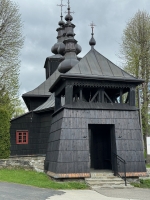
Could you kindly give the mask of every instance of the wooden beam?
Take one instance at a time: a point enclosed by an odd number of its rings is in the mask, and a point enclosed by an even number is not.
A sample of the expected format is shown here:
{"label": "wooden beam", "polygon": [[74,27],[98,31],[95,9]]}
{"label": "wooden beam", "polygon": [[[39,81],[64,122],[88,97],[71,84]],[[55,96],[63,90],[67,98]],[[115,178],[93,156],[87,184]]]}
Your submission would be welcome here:
{"label": "wooden beam", "polygon": [[80,101],[82,101],[82,88],[80,88]]}
{"label": "wooden beam", "polygon": [[90,102],[93,102],[95,99],[99,92],[98,90],[93,97]]}
{"label": "wooden beam", "polygon": [[108,99],[111,103],[113,103],[109,96],[108,96],[106,92],[104,92],[104,94]]}
{"label": "wooden beam", "polygon": [[130,88],[129,102],[130,106],[135,106],[135,88],[131,87],[133,88]]}
{"label": "wooden beam", "polygon": [[129,91],[126,99],[125,102],[126,103],[128,103],[130,94],[129,95]]}
{"label": "wooden beam", "polygon": [[99,91],[99,95],[100,93],[99,97],[100,101],[98,102],[103,103],[104,103],[104,89],[102,87]]}
{"label": "wooden beam", "polygon": [[55,111],[59,109],[61,106],[61,96],[55,96]]}
{"label": "wooden beam", "polygon": [[123,97],[122,99],[123,91],[124,90],[120,89],[120,102],[122,105],[123,101]]}
{"label": "wooden beam", "polygon": [[72,104],[73,100],[73,85],[67,85],[65,88],[65,104]]}

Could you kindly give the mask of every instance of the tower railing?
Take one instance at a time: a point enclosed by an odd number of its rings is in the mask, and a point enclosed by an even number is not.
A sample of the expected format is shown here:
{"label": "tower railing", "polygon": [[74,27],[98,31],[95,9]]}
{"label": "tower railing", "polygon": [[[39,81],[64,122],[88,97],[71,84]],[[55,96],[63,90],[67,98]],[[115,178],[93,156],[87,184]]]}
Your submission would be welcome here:
{"label": "tower railing", "polygon": [[125,181],[125,186],[127,186],[126,173],[126,161],[122,158],[116,154],[115,153],[111,153],[113,154],[114,165],[113,166],[114,170],[114,174],[115,176],[119,176],[121,178]]}

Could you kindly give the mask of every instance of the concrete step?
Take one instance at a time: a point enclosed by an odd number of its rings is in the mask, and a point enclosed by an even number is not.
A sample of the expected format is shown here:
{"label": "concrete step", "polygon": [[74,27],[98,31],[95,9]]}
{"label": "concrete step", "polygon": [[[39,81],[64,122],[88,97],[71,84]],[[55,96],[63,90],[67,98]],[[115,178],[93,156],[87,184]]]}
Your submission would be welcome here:
{"label": "concrete step", "polygon": [[91,178],[86,178],[85,180],[89,186],[93,189],[98,188],[112,188],[123,189],[128,188],[132,188],[134,187],[129,184],[128,183],[126,187],[125,184],[124,180],[119,177],[115,176],[114,175],[113,173],[109,171],[107,172],[101,171],[103,172],[91,172]]}
{"label": "concrete step", "polygon": [[105,185],[99,186],[100,185],[91,186],[91,189],[95,190],[95,191],[99,189],[106,189],[104,188],[108,189],[106,188],[120,189],[130,189],[134,188],[134,187],[128,184],[126,187],[125,184],[115,185],[103,184]]}
{"label": "concrete step", "polygon": [[113,177],[100,177],[88,178],[84,179],[87,181],[94,181],[98,180],[103,181],[109,181],[107,180],[111,181],[115,181],[119,180],[117,181],[123,180],[118,177],[113,176],[115,177]]}
{"label": "concrete step", "polygon": [[105,184],[114,185],[124,184],[124,181],[107,181],[103,182],[99,181],[87,181],[86,180],[87,184],[92,185],[100,185],[100,186]]}

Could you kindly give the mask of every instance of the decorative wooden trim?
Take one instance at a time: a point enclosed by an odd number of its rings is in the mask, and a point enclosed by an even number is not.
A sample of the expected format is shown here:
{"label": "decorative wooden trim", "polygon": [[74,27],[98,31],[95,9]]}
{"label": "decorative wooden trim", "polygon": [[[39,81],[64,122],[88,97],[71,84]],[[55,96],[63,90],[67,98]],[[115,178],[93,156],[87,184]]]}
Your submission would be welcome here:
{"label": "decorative wooden trim", "polygon": [[59,174],[48,171],[47,174],[52,177],[55,178],[87,178],[91,177],[91,174],[89,173],[75,173],[61,174],[57,173]]}
{"label": "decorative wooden trim", "polygon": [[[127,172],[126,175],[126,177],[147,177],[147,175],[148,177],[147,172]],[[124,173],[118,173],[122,176],[124,176]]]}
{"label": "decorative wooden trim", "polygon": [[74,86],[85,87],[91,87],[98,88],[96,87],[102,88],[100,87],[109,88],[135,88],[135,84],[127,83],[116,82],[116,83],[112,81],[113,82],[109,81],[94,81],[88,80],[90,81],[84,80],[68,80],[67,82],[68,86],[70,84]]}

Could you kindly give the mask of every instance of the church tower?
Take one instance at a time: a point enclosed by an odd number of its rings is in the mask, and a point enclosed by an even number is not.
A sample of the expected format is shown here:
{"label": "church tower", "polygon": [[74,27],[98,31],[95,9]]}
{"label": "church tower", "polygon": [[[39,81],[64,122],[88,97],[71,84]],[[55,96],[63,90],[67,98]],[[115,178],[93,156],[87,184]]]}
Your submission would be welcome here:
{"label": "church tower", "polygon": [[[50,92],[55,94],[55,111],[52,117],[48,146],[45,162],[45,169],[49,175],[55,178],[81,178],[90,177],[90,171],[92,167],[96,170],[107,169],[111,170],[115,172],[117,170],[121,175],[124,166],[118,165],[117,158],[123,159],[126,163],[126,173],[127,177],[144,176],[146,172],[143,150],[141,130],[139,119],[138,109],[135,105],[135,88],[144,81],[136,78],[124,71],[102,55],[95,49],[96,42],[94,38],[94,23],[91,24],[92,30],[92,36],[89,43],[91,47],[90,51],[79,61],[76,56],[81,49],[74,37],[74,29],[75,25],[72,22],[73,18],[70,11],[70,5],[68,0],[68,12],[65,18],[66,22],[63,26],[65,31],[63,44],[64,48],[64,54],[61,62],[58,67],[58,71],[54,72],[53,78],[56,72],[58,76],[51,81]],[[61,100],[63,96],[65,99],[65,103],[62,107]]]}

